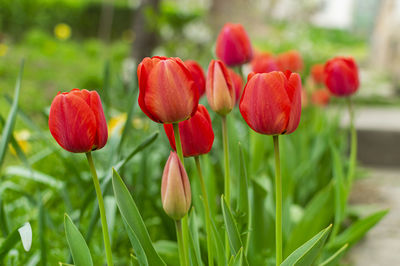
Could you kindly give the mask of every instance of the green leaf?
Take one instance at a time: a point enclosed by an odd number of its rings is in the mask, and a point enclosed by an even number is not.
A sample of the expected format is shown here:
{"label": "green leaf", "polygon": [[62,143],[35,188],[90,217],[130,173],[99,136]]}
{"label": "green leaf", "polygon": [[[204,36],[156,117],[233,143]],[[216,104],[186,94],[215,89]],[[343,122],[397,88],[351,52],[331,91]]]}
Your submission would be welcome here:
{"label": "green leaf", "polygon": [[40,258],[41,264],[42,266],[46,266],[47,264],[47,250],[46,239],[45,230],[46,226],[45,211],[44,206],[42,200],[42,199],[39,195],[38,203],[39,205],[38,210],[39,208],[38,217],[38,230],[40,249]]}
{"label": "green leaf", "polygon": [[180,261],[179,260],[179,255],[177,242],[173,241],[165,240],[161,240],[154,243],[154,246],[158,254],[160,255],[167,265],[179,265]]}
{"label": "green leaf", "polygon": [[10,138],[12,134],[16,119],[17,114],[19,97],[23,71],[24,65],[24,60],[22,60],[20,67],[20,69],[15,88],[14,97],[10,112],[8,116],[7,120],[3,129],[1,138],[0,143],[0,167],[2,166],[7,149]]}
{"label": "green leaf", "polygon": [[196,216],[195,209],[194,206],[191,210],[189,217],[189,233],[190,249],[191,253],[190,254],[190,258],[192,262],[192,265],[196,265],[201,266],[203,265],[201,258],[201,257],[198,232],[198,226],[196,220]]}
{"label": "green leaf", "polygon": [[246,253],[250,238],[250,229],[251,217],[249,205],[249,197],[248,193],[249,185],[246,166],[244,157],[243,150],[241,143],[239,143],[239,158],[240,172],[238,186],[238,201],[237,208],[238,206],[239,221],[242,223],[239,223],[239,228],[242,229],[240,232],[242,236],[242,241],[244,244],[244,253]]}
{"label": "green leaf", "polygon": [[320,251],[321,251],[331,229],[332,225],[331,225],[324,229],[312,238],[297,249],[291,254],[282,262],[281,266],[307,266],[311,265],[318,255]]}
{"label": "green leaf", "polygon": [[226,229],[228,233],[229,242],[232,249],[233,255],[236,255],[239,251],[239,249],[243,246],[237,227],[236,223],[232,214],[229,208],[223,195],[221,196],[222,210]]}
{"label": "green leaf", "polygon": [[321,266],[334,266],[338,265],[341,258],[345,253],[344,251],[347,249],[348,245],[349,244],[345,244],[344,246],[337,251],[331,256],[320,264],[318,265]]}
{"label": "green leaf", "polygon": [[242,266],[243,264],[243,248],[240,248],[239,252],[235,255],[237,256],[232,256],[230,261],[229,262],[228,266]]}
{"label": "green leaf", "polygon": [[131,234],[132,238],[130,238],[132,244],[134,248],[140,245],[143,249],[147,258],[149,265],[166,265],[160,257],[155,250],[143,220],[131,195],[124,183],[122,179],[116,171],[117,170],[113,169],[112,181],[114,193],[117,203],[117,205],[123,218],[129,233]]}
{"label": "green leaf", "polygon": [[359,240],[376,224],[388,213],[388,210],[384,210],[375,213],[363,219],[359,220],[353,224],[343,232],[336,237],[333,242],[328,245],[328,249],[335,249],[341,247],[347,243],[351,246]]}
{"label": "green leaf", "polygon": [[69,248],[75,265],[78,266],[88,266],[93,265],[92,257],[91,256],[90,251],[83,237],[68,215],[66,213],[64,216],[64,223],[65,231]]}
{"label": "green leaf", "polygon": [[25,168],[26,167],[13,166],[11,166],[6,168],[5,173],[6,175],[17,176],[25,178],[33,181],[47,185],[58,190],[61,190],[63,186],[62,182],[53,177],[38,171]]}
{"label": "green leaf", "polygon": [[225,249],[218,231],[214,221],[212,217],[211,216],[211,221],[213,236],[213,243],[216,250],[216,251],[217,265],[227,265],[227,263],[225,255]]}

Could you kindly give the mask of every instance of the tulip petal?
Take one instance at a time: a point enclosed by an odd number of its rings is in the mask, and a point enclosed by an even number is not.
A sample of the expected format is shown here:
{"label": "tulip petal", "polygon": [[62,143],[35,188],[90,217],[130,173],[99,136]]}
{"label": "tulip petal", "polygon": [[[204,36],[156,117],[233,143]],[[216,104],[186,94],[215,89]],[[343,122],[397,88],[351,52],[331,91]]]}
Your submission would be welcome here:
{"label": "tulip petal", "polygon": [[95,91],[90,91],[90,107],[93,112],[95,116],[97,125],[96,129],[97,129],[95,138],[94,143],[94,149],[100,149],[106,145],[108,137],[108,129],[107,124],[104,113],[101,101],[99,94]]}
{"label": "tulip petal", "polygon": [[301,80],[300,76],[296,73],[292,73],[289,78],[289,80],[286,89],[291,105],[290,113],[287,128],[285,134],[289,134],[295,131],[298,127],[301,115]]}

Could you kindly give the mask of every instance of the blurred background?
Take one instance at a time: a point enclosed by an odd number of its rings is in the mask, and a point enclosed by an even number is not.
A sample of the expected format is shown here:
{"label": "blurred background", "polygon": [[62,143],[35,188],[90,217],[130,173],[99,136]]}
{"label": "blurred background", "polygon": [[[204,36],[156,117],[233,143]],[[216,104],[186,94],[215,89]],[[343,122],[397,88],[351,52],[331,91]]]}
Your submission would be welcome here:
{"label": "blurred background", "polygon": [[[356,182],[351,200],[355,204],[369,204],[392,208],[392,212],[351,252],[349,259],[356,265],[395,265],[399,255],[388,250],[400,250],[400,208],[400,175],[398,169],[400,163],[400,50],[400,0],[231,0],[227,1],[215,0],[0,0],[0,113],[1,117],[7,117],[21,58],[25,58],[25,66],[19,107],[40,127],[47,130],[46,114],[51,101],[58,91],[68,91],[74,88],[96,89],[122,111],[128,109],[129,102],[125,99],[131,83],[136,81],[135,69],[143,57],[155,55],[174,56],[196,60],[206,69],[211,58],[215,58],[214,49],[216,36],[226,22],[240,23],[244,25],[256,50],[276,54],[291,50],[298,50],[304,59],[303,80],[308,76],[312,65],[323,62],[336,55],[353,56],[359,65],[361,77],[361,87],[355,96],[356,108],[356,124],[359,140],[359,159],[367,173],[365,178]],[[15,134],[27,154],[41,145],[29,144],[30,136],[22,121],[17,121]],[[148,121],[134,120],[134,127],[144,129]],[[340,118],[343,128],[347,125],[348,118],[344,114]],[[334,99],[329,108],[333,110],[341,108]],[[8,156],[6,164],[13,164],[18,158]],[[116,112],[114,123],[118,122],[118,112]],[[387,263],[379,264],[385,258]]]}

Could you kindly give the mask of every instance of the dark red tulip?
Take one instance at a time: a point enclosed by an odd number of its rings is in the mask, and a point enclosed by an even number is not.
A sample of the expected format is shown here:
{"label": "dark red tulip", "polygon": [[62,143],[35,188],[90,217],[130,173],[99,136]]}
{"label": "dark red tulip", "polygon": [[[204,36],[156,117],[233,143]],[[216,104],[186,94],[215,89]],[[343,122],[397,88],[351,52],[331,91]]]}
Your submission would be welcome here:
{"label": "dark red tulip", "polygon": [[261,52],[263,53],[258,53],[256,54],[251,62],[252,71],[256,73],[267,73],[273,71],[279,70],[276,59],[275,59],[273,55],[267,52]]}
{"label": "dark red tulip", "polygon": [[284,53],[279,54],[277,58],[277,63],[280,71],[284,71],[289,70],[293,72],[301,72],[303,68],[303,60],[299,52],[297,51],[292,50]]}
{"label": "dark red tulip", "polygon": [[193,79],[192,75],[181,59],[177,58],[156,57],[146,58],[139,64],[137,72],[139,85],[139,105],[143,112],[152,120],[159,123],[176,123],[190,118],[196,112],[199,98],[198,89]]}
{"label": "dark red tulip", "polygon": [[236,104],[240,102],[239,101],[243,91],[243,81],[241,76],[231,69],[228,68],[228,71],[231,77],[232,82],[235,90],[235,102]]}
{"label": "dark red tulip", "polygon": [[329,91],[326,89],[319,89],[314,91],[313,92],[311,98],[312,103],[315,105],[322,106],[322,107],[327,105],[329,103],[330,99],[331,96]]}
{"label": "dark red tulip", "polygon": [[200,98],[205,92],[205,76],[204,72],[202,68],[196,61],[192,60],[186,60],[184,63],[189,70],[192,75],[194,81],[198,88],[199,96]]}
{"label": "dark red tulip", "polygon": [[294,132],[298,126],[300,120],[301,110],[301,81],[300,77],[297,73],[273,71],[269,73],[252,73],[250,74],[241,99],[239,107],[241,114],[249,126],[258,133],[270,135],[288,134]]}
{"label": "dark red tulip", "polygon": [[325,84],[328,88],[330,92],[336,96],[343,97],[351,95],[355,93],[359,87],[359,83],[358,68],[353,58],[336,57],[326,62],[324,70],[325,76]]}
{"label": "dark red tulip", "polygon": [[[183,154],[185,157],[196,156],[208,153],[211,149],[214,139],[214,135],[211,122],[210,116],[207,110],[203,105],[199,104],[196,114],[190,119],[179,123],[179,129],[182,146]],[[176,151],[176,147],[173,128],[172,124],[164,124],[164,128],[172,149]]]}
{"label": "dark red tulip", "polygon": [[324,83],[324,64],[316,64],[311,67],[311,75],[315,83],[319,84]]}
{"label": "dark red tulip", "polygon": [[239,24],[226,23],[220,32],[217,39],[216,48],[216,54],[219,59],[223,61],[226,65],[230,66],[239,65],[249,62],[252,58],[253,55],[251,43],[247,34],[243,26]]}
{"label": "dark red tulip", "polygon": [[108,138],[107,124],[105,118],[100,97],[96,91],[91,91],[74,89],[69,92],[58,93],[51,104],[49,116],[49,128],[52,135],[61,147],[68,151],[78,153],[100,149],[105,146]]}
{"label": "dark red tulip", "polygon": [[235,89],[230,75],[227,68],[223,62],[219,60],[212,60],[209,65],[206,80],[206,93],[208,102],[212,110],[219,114],[223,116],[229,113],[233,108],[235,104]]}

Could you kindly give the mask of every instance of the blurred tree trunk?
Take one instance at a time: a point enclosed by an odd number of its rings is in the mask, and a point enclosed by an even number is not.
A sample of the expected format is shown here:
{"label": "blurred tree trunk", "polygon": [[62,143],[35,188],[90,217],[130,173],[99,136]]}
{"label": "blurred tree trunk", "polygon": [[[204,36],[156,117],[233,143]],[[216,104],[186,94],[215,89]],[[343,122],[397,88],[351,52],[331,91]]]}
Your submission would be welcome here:
{"label": "blurred tree trunk", "polygon": [[99,26],[99,30],[98,35],[101,40],[108,44],[110,40],[112,26],[114,10],[114,0],[103,0],[103,3],[100,17]]}
{"label": "blurred tree trunk", "polygon": [[131,53],[136,62],[140,62],[143,58],[147,56],[151,56],[153,51],[156,47],[159,41],[159,36],[157,24],[158,22],[155,20],[158,18],[160,5],[161,0],[142,0],[140,6],[136,10],[134,15],[133,28],[135,34],[135,38],[132,47]]}

